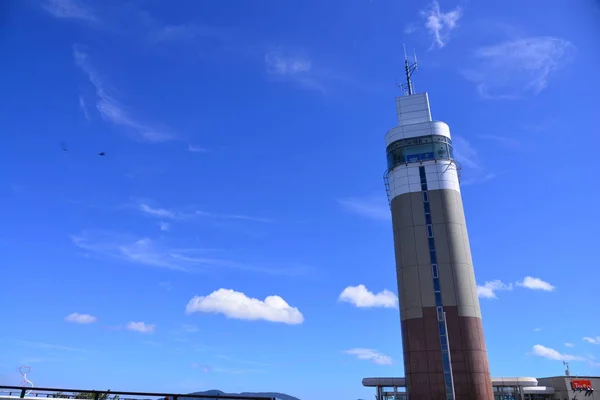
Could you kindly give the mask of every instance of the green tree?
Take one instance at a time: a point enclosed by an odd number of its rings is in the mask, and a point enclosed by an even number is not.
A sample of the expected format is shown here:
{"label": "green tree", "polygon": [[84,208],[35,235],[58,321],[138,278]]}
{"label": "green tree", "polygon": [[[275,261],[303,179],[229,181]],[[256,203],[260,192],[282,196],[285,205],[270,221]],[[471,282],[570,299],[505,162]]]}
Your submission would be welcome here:
{"label": "green tree", "polygon": [[[74,395],[75,400],[76,399],[87,400],[95,400],[96,398],[96,393],[92,392],[81,392]],[[98,396],[98,400],[119,400],[119,396],[118,395],[110,396],[109,393],[99,393]]]}

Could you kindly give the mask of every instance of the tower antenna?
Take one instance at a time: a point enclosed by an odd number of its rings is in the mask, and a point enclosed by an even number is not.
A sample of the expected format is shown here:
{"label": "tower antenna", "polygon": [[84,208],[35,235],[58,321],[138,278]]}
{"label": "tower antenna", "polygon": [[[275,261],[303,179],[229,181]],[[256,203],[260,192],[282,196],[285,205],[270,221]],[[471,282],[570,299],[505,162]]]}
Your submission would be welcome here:
{"label": "tower antenna", "polygon": [[406,50],[406,46],[403,44],[404,53],[405,59],[405,71],[406,83],[399,86],[402,88],[406,95],[410,95],[414,94],[413,86],[411,77],[413,73],[417,70],[418,65],[417,63],[416,50],[414,53],[414,62],[411,64],[408,59]]}
{"label": "tower antenna", "polygon": [[568,363],[565,361],[563,361],[564,366],[566,367],[565,374],[566,376],[570,376],[570,374],[569,363]]}

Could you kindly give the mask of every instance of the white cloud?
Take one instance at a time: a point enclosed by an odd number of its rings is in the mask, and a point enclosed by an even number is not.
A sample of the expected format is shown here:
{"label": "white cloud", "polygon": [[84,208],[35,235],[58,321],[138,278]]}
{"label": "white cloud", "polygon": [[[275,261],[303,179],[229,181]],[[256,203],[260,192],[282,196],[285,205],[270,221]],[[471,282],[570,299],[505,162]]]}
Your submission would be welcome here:
{"label": "white cloud", "polygon": [[538,278],[532,277],[527,275],[523,280],[517,283],[519,286],[530,289],[535,290],[549,291],[553,291],[557,288],[551,284]]}
{"label": "white cloud", "polygon": [[[493,299],[497,298],[496,293],[498,291],[505,291],[513,289],[513,283],[504,283],[498,279],[493,281],[486,281],[484,285],[478,285],[477,288],[478,294],[480,298],[484,298]],[[522,281],[516,281],[517,286],[533,290],[554,291],[555,287],[549,283],[538,278],[534,278],[530,276],[526,276]],[[538,332],[541,328],[534,329]]]}
{"label": "white cloud", "polygon": [[223,288],[213,292],[207,296],[196,296],[191,299],[186,308],[186,313],[190,314],[196,312],[222,314],[229,318],[247,320],[263,320],[288,324],[301,324],[304,320],[302,313],[295,307],[291,307],[284,299],[279,296],[267,296],[264,301],[247,296],[243,293]]}
{"label": "white cloud", "polygon": [[565,342],[564,344],[565,346],[570,348],[575,347],[575,344],[569,342]]}
{"label": "white cloud", "polygon": [[42,6],[45,10],[56,18],[82,20],[88,22],[98,22],[97,17],[91,8],[88,7],[84,2],[77,0],[45,0],[42,4]]}
{"label": "white cloud", "polygon": [[398,304],[397,296],[389,290],[384,290],[376,294],[368,290],[364,285],[361,284],[357,286],[347,286],[342,292],[339,297],[339,301],[351,303],[357,307],[362,308],[384,307],[385,308],[396,308]]}
{"label": "white cloud", "polygon": [[595,336],[597,337],[584,337],[583,340],[589,343],[593,344],[600,345],[600,336]]}
{"label": "white cloud", "polygon": [[129,330],[141,333],[152,333],[156,330],[156,325],[154,324],[147,324],[143,322],[134,322],[132,321],[127,324],[126,328]]}
{"label": "white cloud", "polygon": [[170,230],[170,224],[166,222],[161,221],[160,223],[159,221],[160,230],[165,232]]}
{"label": "white cloud", "polygon": [[365,198],[347,198],[338,200],[338,203],[348,210],[362,216],[383,221],[389,221],[391,218],[391,214],[389,205],[385,197],[369,197]]}
{"label": "white cloud", "polygon": [[75,64],[85,73],[92,84],[96,89],[96,93],[98,97],[96,107],[102,118],[110,123],[127,128],[129,132],[133,133],[133,137],[148,142],[162,142],[174,139],[173,135],[165,129],[160,129],[146,125],[132,118],[122,105],[118,101],[109,91],[97,72],[91,65],[88,55],[77,46],[74,46],[74,54]]}
{"label": "white cloud", "polygon": [[541,332],[542,330],[542,328],[538,327],[537,327],[532,330],[535,332]]}
{"label": "white cloud", "polygon": [[432,38],[432,48],[436,47],[441,48],[445,47],[449,40],[451,33],[458,28],[458,22],[462,16],[462,11],[460,7],[457,7],[447,12],[442,12],[438,2],[434,0],[429,5],[428,9],[421,11],[421,15],[425,18],[425,26]]}
{"label": "white cloud", "polygon": [[546,88],[552,75],[567,64],[574,56],[575,48],[572,43],[564,39],[552,37],[531,37],[507,41],[491,46],[481,47],[476,50],[474,56],[476,61],[473,68],[463,71],[464,76],[475,84],[479,93],[483,98],[492,99],[515,99],[531,94],[537,94]]}
{"label": "white cloud", "polygon": [[375,364],[384,365],[391,365],[393,362],[391,357],[380,353],[376,350],[364,348],[352,348],[354,349],[345,350],[344,353],[355,356],[361,360],[368,360]]}
{"label": "white cloud", "polygon": [[505,291],[514,289],[511,283],[506,284],[499,280],[495,280],[493,281],[487,281],[482,285],[478,285],[477,288],[478,295],[480,298],[495,299],[497,298],[496,293],[498,291]]}
{"label": "white cloud", "polygon": [[97,321],[96,317],[88,314],[72,313],[64,318],[65,321],[70,322],[81,324],[86,324],[93,323]]}
{"label": "white cloud", "polygon": [[584,358],[578,356],[563,354],[554,349],[538,344],[533,346],[532,351],[534,355],[542,357],[553,360],[562,361],[577,361],[584,360]]}

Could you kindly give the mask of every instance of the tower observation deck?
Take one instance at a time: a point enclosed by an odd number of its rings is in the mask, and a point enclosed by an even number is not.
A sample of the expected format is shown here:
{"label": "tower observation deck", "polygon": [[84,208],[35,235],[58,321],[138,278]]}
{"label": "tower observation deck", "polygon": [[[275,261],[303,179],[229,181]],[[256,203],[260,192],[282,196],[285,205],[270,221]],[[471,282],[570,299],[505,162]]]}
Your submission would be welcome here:
{"label": "tower observation deck", "polygon": [[416,63],[410,66],[406,60],[407,95],[396,98],[398,125],[385,134],[387,158],[386,185],[392,218],[406,383],[409,400],[494,400],[481,318],[481,314],[460,188],[457,163],[454,158],[453,145],[448,125],[444,122],[432,120],[428,93],[413,94],[410,77]]}

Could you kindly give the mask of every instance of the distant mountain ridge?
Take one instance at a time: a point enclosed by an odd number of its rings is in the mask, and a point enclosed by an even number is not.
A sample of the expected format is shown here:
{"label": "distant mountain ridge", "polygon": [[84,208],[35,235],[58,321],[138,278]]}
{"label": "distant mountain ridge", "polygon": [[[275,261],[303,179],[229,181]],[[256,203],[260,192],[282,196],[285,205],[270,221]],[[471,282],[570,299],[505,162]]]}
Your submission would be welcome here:
{"label": "distant mountain ridge", "polygon": [[[200,400],[219,400],[219,396],[227,395],[234,396],[250,396],[274,398],[282,400],[300,400],[299,398],[289,395],[283,393],[271,392],[254,392],[232,393],[226,393],[222,391],[218,390],[209,390],[202,392],[194,392],[189,394],[193,395],[214,396],[216,397],[209,399],[197,399]],[[191,400],[194,398],[188,398]]]}

